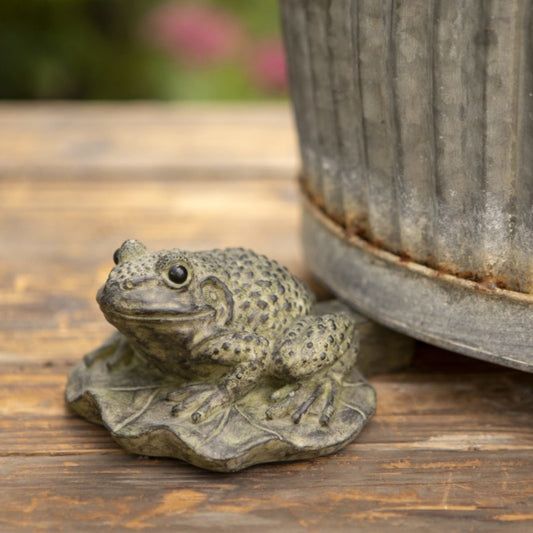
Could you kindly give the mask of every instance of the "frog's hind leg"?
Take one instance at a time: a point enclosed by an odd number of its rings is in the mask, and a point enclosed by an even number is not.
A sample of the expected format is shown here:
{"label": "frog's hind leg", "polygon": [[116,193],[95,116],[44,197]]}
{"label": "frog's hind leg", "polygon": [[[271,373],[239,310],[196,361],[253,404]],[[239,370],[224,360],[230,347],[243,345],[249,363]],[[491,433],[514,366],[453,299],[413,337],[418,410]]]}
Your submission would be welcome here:
{"label": "frog's hind leg", "polygon": [[344,377],[354,364],[357,352],[357,334],[354,323],[347,314],[327,314],[320,316],[309,316],[296,322],[287,333],[286,338],[272,360],[273,374],[281,379],[289,380],[289,384],[275,391],[270,397],[275,404],[266,411],[267,418],[276,418],[290,414],[294,423],[299,423],[303,416],[310,411],[311,407],[319,404],[319,424],[328,425],[334,413]]}
{"label": "frog's hind leg", "polygon": [[294,409],[294,402],[296,394],[303,399],[298,407],[292,413],[291,418],[294,423],[299,423],[302,418],[318,400],[325,399],[319,419],[320,424],[324,426],[328,424],[335,411],[335,400],[340,388],[339,383],[329,377],[319,383],[312,380],[307,384],[312,387],[306,391],[304,387],[299,387],[295,394],[289,394],[283,401],[272,407],[266,412],[267,418],[272,419],[278,416],[282,413],[286,413]]}
{"label": "frog's hind leg", "polygon": [[319,420],[320,425],[327,426],[335,412],[337,400],[341,387],[341,379],[335,372],[325,371],[315,376],[283,387],[273,392],[270,398],[274,404],[265,413],[268,419],[280,418],[289,415],[294,423],[298,424],[304,415],[308,413],[315,404],[321,404],[318,409],[320,413]]}
{"label": "frog's hind leg", "polygon": [[327,426],[331,418],[335,412],[336,399],[340,391],[341,387],[339,382],[333,378],[329,378],[329,379],[325,381],[325,394],[326,400],[320,416],[319,421],[322,426]]}

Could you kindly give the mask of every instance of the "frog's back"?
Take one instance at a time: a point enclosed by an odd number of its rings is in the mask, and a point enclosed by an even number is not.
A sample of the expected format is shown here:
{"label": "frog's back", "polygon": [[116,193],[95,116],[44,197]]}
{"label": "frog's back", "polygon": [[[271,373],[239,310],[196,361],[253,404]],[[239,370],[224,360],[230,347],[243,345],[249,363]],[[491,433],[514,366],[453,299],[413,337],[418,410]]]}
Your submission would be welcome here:
{"label": "frog's back", "polygon": [[314,297],[310,290],[284,267],[265,256],[243,248],[227,248],[225,249],[198,253],[198,259],[203,259],[204,264],[211,263],[210,268],[229,289],[233,299],[233,323],[245,329],[256,331],[282,331],[296,319],[309,313],[314,302]]}

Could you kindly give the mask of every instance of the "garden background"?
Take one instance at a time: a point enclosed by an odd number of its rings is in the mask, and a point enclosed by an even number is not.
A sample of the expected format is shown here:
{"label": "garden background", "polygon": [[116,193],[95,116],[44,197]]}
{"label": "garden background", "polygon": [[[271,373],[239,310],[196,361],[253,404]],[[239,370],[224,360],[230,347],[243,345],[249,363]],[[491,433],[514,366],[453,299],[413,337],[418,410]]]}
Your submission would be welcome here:
{"label": "garden background", "polygon": [[285,97],[287,88],[284,59],[280,35],[278,0],[263,0],[256,2],[237,0],[3,0],[0,4],[0,99],[76,99],[249,100]]}

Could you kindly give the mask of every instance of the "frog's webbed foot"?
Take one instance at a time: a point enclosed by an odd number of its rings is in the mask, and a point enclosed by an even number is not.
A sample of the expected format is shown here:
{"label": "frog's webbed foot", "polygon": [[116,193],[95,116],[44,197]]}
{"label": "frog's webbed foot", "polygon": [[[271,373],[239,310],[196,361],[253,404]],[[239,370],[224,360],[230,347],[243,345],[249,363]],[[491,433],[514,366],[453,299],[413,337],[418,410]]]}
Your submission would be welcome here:
{"label": "frog's webbed foot", "polygon": [[120,362],[124,361],[129,362],[133,356],[133,351],[127,339],[120,332],[115,332],[99,347],[85,355],[83,359],[86,367],[91,367],[98,359],[106,359],[106,365],[109,370],[111,370]]}
{"label": "frog's webbed foot", "polygon": [[197,423],[209,416],[212,412],[221,407],[228,405],[232,400],[231,396],[221,387],[214,384],[197,383],[185,386],[176,391],[171,392],[166,396],[167,401],[176,403],[171,410],[172,416],[178,416],[185,411],[190,410],[194,411],[190,414],[192,422]]}
{"label": "frog's webbed foot", "polygon": [[[259,377],[263,371],[263,362],[251,357],[249,361],[237,364],[221,377],[218,382],[195,383],[184,386],[178,390],[167,395],[167,400],[176,402],[172,409],[172,415],[177,416],[183,411],[190,408],[194,410],[191,415],[192,421],[196,423],[204,419],[220,408],[231,404],[241,399],[256,386]],[[250,340],[241,339],[249,343],[258,341],[258,345],[261,346],[261,341],[251,336]],[[225,350],[223,342],[221,349]]]}
{"label": "frog's webbed foot", "polygon": [[266,410],[266,415],[267,419],[280,418],[284,416],[290,415],[292,420],[295,424],[299,423],[304,415],[309,412],[312,406],[316,404],[320,404],[318,408],[319,414],[319,423],[323,426],[327,426],[335,411],[336,399],[340,389],[339,383],[335,377],[328,376],[321,380],[311,380],[304,382],[300,382],[295,385],[287,385],[273,392],[270,397],[271,401],[276,402],[273,406]]}

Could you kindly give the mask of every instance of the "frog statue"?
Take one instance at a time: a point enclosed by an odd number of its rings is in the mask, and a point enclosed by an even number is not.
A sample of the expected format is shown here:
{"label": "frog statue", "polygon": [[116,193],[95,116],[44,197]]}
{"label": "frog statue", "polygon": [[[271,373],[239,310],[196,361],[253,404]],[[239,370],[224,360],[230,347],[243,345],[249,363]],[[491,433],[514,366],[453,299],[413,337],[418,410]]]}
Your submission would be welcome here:
{"label": "frog statue", "polygon": [[[138,240],[127,240],[114,254],[115,265],[96,298],[105,317],[118,331],[101,347],[88,354],[71,376],[66,400],[82,415],[108,426],[115,438],[124,445],[124,428],[140,423],[151,409],[160,420],[153,427],[168,427],[180,443],[162,450],[151,441],[152,455],[172,455],[211,469],[236,470],[258,461],[257,444],[249,448],[249,461],[232,443],[233,457],[218,458],[220,447],[236,438],[231,426],[236,416],[247,421],[248,430],[242,432],[246,442],[250,440],[250,430],[269,435],[267,440],[298,441],[293,447],[303,448],[296,427],[306,421],[304,433],[327,436],[344,444],[352,437],[353,430],[341,436],[332,423],[339,417],[339,424],[361,416],[360,427],[374,411],[373,391],[354,368],[357,351],[357,332],[350,311],[321,312],[310,290],[284,267],[264,256],[242,248],[194,252],[177,249],[149,252]],[[214,427],[217,433],[231,432],[215,452],[198,452],[200,445],[213,440]],[[127,401],[116,399],[114,403],[127,411],[119,414],[108,396],[100,399],[103,382],[112,396],[122,393],[131,395]],[[329,442],[313,455],[308,442],[304,446],[309,457],[339,448],[339,443]],[[185,450],[181,449],[188,437],[198,434],[205,425],[207,434]],[[261,460],[276,460],[299,457],[285,448],[282,452]],[[353,390],[363,397],[363,407],[356,407]],[[132,405],[143,395],[141,412]],[[91,407],[84,406],[84,392],[91,398]],[[129,448],[149,455],[140,445]]]}

